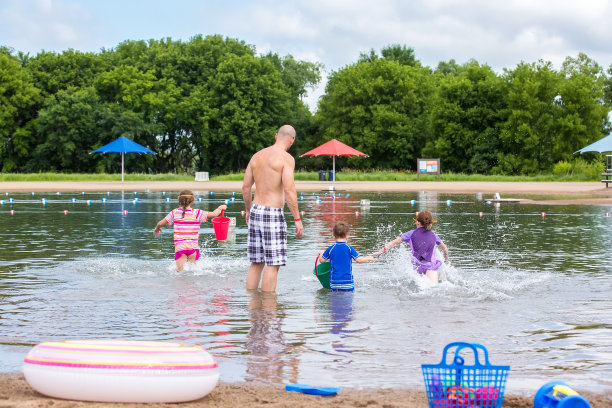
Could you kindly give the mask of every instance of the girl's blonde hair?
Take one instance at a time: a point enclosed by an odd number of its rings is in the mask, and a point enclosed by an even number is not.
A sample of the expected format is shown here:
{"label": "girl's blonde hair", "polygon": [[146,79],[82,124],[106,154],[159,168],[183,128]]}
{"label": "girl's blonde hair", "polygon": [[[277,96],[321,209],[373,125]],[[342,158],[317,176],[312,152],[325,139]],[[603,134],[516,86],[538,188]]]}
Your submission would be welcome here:
{"label": "girl's blonde hair", "polygon": [[190,190],[183,190],[178,197],[179,204],[183,211],[182,214],[181,218],[184,218],[184,215],[188,206],[195,201],[195,199],[192,191]]}
{"label": "girl's blonde hair", "polygon": [[424,227],[429,230],[430,230],[433,224],[433,220],[431,212],[425,210],[423,211],[419,211],[417,215],[417,221]]}

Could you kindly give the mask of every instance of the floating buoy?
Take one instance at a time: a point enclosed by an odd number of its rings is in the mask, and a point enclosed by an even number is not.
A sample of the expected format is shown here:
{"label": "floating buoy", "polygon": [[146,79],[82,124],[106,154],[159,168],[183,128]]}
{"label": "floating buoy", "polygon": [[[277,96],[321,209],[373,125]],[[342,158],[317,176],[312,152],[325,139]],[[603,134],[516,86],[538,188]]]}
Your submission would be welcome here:
{"label": "floating buoy", "polygon": [[241,211],[241,216],[244,216],[245,215],[245,211],[243,211],[245,210]]}
{"label": "floating buoy", "polygon": [[319,204],[322,203],[322,200],[318,199],[316,202]]}
{"label": "floating buoy", "polygon": [[124,210],[123,213],[125,215],[129,214],[128,213],[128,210]]}
{"label": "floating buoy", "polygon": [[234,197],[236,193],[234,192],[232,192],[232,194]]}
{"label": "floating buoy", "polygon": [[85,195],[85,192],[83,190],[82,195]]}
{"label": "floating buoy", "polygon": [[447,204],[450,205],[452,205],[452,200],[447,200]]}
{"label": "floating buoy", "polygon": [[350,194],[346,194],[346,196],[344,197],[349,198],[350,196]]}
{"label": "floating buoy", "polygon": [[0,203],[0,205],[4,205],[7,203],[3,200],[1,200]]}
{"label": "floating buoy", "polygon": [[107,196],[110,196],[110,192],[108,190],[107,192]]}
{"label": "floating buoy", "polygon": [[56,195],[60,195],[62,194],[58,191],[57,193],[56,191]]}
{"label": "floating buoy", "polygon": [[605,217],[610,217],[610,213],[608,212],[606,212],[605,215]]}
{"label": "floating buoy", "polygon": [[47,202],[46,198],[42,198],[41,201],[42,204],[45,205],[47,204]]}
{"label": "floating buoy", "polygon": [[231,202],[234,202],[235,201],[235,197],[232,197],[231,200]]}
{"label": "floating buoy", "polygon": [[166,195],[166,192],[164,191],[163,190],[162,195]]}
{"label": "floating buoy", "polygon": [[301,200],[299,201],[303,200],[303,196],[301,194],[298,198],[298,200]]}
{"label": "floating buoy", "polygon": [[66,216],[68,214],[68,210],[64,210],[63,212]]}
{"label": "floating buoy", "polygon": [[202,201],[203,200],[202,197],[198,197],[198,201]]}
{"label": "floating buoy", "polygon": [[102,198],[101,200],[104,204],[105,202],[106,204],[107,200],[106,198]]}
{"label": "floating buoy", "polygon": [[211,196],[214,195],[214,192],[211,191],[210,194]]}
{"label": "floating buoy", "polygon": [[491,204],[491,202],[492,201],[488,200],[484,202],[487,204]]}
{"label": "floating buoy", "polygon": [[75,203],[76,201],[77,203],[77,199],[75,198],[71,198],[71,202]]}
{"label": "floating buoy", "polygon": [[305,213],[305,211],[301,211],[301,215],[304,215]]}
{"label": "floating buoy", "polygon": [[546,216],[546,212],[541,212],[541,216],[544,217]]}
{"label": "floating buoy", "polygon": [[14,215],[15,214],[15,210],[11,209],[10,212],[11,215]]}
{"label": "floating buoy", "polygon": [[414,199],[410,201],[411,205],[415,205],[416,203],[416,199],[415,201]]}
{"label": "floating buoy", "polygon": [[35,192],[32,192],[31,194],[32,196],[35,195]]}
{"label": "floating buoy", "polygon": [[225,204],[228,205],[229,205],[231,201],[228,199],[226,201],[225,199]]}
{"label": "floating buoy", "polygon": [[359,216],[360,212],[359,214],[359,211],[355,211],[355,216]]}
{"label": "floating buoy", "polygon": [[485,214],[483,212],[479,212],[479,216],[481,217]]}

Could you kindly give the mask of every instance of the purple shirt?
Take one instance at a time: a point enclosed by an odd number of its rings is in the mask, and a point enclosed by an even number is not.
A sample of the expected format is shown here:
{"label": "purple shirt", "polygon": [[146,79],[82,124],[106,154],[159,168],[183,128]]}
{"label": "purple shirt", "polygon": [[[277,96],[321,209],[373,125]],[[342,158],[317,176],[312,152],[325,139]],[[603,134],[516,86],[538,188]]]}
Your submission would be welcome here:
{"label": "purple shirt", "polygon": [[403,242],[408,242],[412,250],[413,262],[419,274],[424,274],[428,270],[438,270],[442,263],[441,261],[436,259],[435,254],[435,246],[442,243],[441,239],[433,231],[428,230],[424,227],[421,227],[402,234],[401,237]]}

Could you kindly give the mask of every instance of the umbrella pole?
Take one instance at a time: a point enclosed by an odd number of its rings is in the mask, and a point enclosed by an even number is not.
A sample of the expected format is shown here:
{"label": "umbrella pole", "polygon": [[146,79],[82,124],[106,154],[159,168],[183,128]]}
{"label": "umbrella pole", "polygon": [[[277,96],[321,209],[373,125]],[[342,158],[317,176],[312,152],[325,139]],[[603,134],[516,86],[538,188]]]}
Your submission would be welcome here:
{"label": "umbrella pole", "polygon": [[124,181],[124,153],[121,153],[122,170],[122,184]]}
{"label": "umbrella pole", "polygon": [[335,156],[333,156],[333,182],[334,184],[336,179],[335,164]]}

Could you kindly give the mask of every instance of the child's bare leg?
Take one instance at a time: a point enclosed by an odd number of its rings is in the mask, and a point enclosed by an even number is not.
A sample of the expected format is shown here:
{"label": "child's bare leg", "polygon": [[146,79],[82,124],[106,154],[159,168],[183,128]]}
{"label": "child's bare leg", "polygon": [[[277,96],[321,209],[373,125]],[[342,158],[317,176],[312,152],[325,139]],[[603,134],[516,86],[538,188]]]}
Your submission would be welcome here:
{"label": "child's bare leg", "polygon": [[426,275],[433,283],[437,284],[438,282],[438,272],[433,270],[428,270],[426,271]]}
{"label": "child's bare leg", "polygon": [[187,256],[183,254],[180,258],[176,260],[177,272],[181,272],[183,270],[184,266],[187,261],[188,257]]}
{"label": "child's bare leg", "polygon": [[187,256],[187,258],[188,262],[193,263],[195,264],[197,260],[196,258],[196,254],[195,252],[192,254]]}

